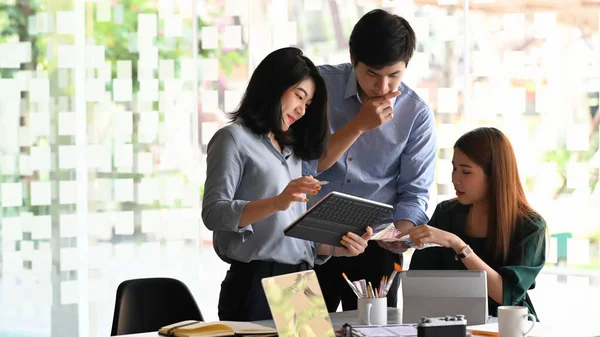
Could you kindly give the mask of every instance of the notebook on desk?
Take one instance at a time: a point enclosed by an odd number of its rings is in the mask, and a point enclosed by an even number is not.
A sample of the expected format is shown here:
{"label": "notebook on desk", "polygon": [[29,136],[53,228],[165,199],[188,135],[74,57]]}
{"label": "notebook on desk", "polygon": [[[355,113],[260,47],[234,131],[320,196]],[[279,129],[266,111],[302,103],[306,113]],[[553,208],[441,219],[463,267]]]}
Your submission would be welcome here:
{"label": "notebook on desk", "polygon": [[163,327],[159,331],[159,335],[171,337],[219,337],[242,336],[265,337],[272,337],[277,336],[277,332],[271,328],[248,322],[232,322],[228,321],[210,322],[205,322],[189,320],[180,322]]}
{"label": "notebook on desk", "polygon": [[313,270],[265,278],[261,280],[279,337],[311,336],[328,337],[336,337],[316,275]]}
{"label": "notebook on desk", "polygon": [[330,192],[322,199],[316,203],[284,230],[285,235],[315,242],[337,246],[343,246],[340,242],[342,236],[349,232],[352,232],[359,235],[363,235],[366,231],[367,226],[375,227],[384,224],[392,222],[394,207],[390,205],[354,196],[338,192]]}

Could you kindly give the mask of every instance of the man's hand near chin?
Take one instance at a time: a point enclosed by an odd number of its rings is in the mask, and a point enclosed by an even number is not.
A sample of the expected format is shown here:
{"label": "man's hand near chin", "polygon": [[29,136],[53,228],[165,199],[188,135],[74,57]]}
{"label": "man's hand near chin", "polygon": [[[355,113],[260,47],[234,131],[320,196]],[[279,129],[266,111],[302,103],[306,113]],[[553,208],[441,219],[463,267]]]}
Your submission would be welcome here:
{"label": "man's hand near chin", "polygon": [[[389,250],[394,253],[401,254],[410,248],[405,242],[395,241],[397,242],[391,242],[377,241],[378,245],[383,248]],[[414,223],[408,220],[399,220],[395,222],[395,226],[398,231],[403,232],[415,226]]]}

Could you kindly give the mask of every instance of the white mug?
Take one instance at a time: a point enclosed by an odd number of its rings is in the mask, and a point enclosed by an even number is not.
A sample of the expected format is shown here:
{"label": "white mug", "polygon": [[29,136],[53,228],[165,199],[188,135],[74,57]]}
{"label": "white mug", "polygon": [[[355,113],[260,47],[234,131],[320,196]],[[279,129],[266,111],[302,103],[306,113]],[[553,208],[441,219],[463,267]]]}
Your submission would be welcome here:
{"label": "white mug", "polygon": [[[536,319],[534,315],[529,313],[527,307],[521,306],[500,306],[498,309],[498,315],[499,337],[526,337],[534,328]],[[525,327],[529,319],[531,319],[531,323],[528,329]]]}
{"label": "white mug", "polygon": [[358,319],[360,324],[365,325],[387,325],[387,298],[358,298],[357,306],[358,312]]}

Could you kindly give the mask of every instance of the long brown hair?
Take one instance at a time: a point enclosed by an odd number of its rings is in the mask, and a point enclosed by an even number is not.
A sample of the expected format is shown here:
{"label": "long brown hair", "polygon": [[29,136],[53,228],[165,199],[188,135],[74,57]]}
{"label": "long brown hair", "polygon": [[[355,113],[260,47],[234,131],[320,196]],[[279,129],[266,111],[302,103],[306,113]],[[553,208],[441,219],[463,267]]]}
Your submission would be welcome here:
{"label": "long brown hair", "polygon": [[473,161],[482,168],[487,177],[488,184],[489,220],[486,244],[495,261],[505,263],[507,259],[511,242],[515,233],[517,223],[524,218],[540,217],[530,206],[527,200],[520,179],[516,159],[512,145],[506,136],[498,129],[491,127],[484,127],[475,129],[461,136],[454,145],[455,149],[459,149]]}

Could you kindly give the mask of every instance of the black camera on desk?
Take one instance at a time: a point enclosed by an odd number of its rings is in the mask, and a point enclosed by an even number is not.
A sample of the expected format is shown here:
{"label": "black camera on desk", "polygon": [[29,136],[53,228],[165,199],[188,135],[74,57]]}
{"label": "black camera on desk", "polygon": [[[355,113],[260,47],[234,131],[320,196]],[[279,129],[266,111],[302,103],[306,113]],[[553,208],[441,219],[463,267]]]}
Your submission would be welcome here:
{"label": "black camera on desk", "polygon": [[430,318],[423,317],[417,324],[417,329],[418,337],[466,337],[466,332],[467,322],[464,315],[457,315],[455,316],[450,316]]}

